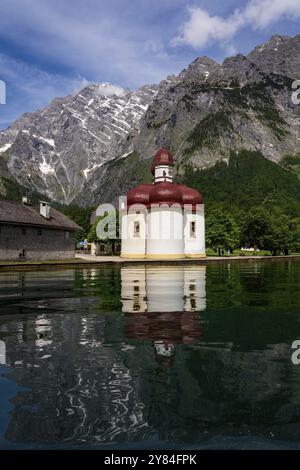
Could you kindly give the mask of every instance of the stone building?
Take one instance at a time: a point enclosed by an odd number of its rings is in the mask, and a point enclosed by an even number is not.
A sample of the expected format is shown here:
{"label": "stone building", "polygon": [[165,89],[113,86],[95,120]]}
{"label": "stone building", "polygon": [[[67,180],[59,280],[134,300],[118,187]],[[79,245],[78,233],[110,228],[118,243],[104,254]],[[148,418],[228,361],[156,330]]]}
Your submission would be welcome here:
{"label": "stone building", "polygon": [[40,201],[40,207],[35,207],[27,202],[26,198],[23,198],[23,203],[17,203],[0,200],[0,260],[53,260],[74,258],[75,254],[75,231],[81,228],[56,209],[50,207],[48,203]]}

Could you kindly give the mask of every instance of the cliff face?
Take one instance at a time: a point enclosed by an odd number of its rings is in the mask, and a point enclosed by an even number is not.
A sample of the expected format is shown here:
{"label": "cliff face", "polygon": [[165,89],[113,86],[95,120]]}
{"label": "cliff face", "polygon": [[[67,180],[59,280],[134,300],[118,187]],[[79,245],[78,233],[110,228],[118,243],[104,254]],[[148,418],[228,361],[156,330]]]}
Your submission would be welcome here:
{"label": "cliff face", "polygon": [[299,74],[300,70],[300,34],[294,37],[274,35],[267,43],[257,46],[248,56],[249,59],[267,73],[274,73],[286,76],[296,80],[300,78]]}
{"label": "cliff face", "polygon": [[240,55],[226,60],[221,66],[198,59],[169,86],[161,88],[139,124],[141,130],[135,145],[136,150],[148,158],[161,143],[169,144],[180,161],[191,160],[195,166],[202,167],[211,165],[221,158],[226,158],[231,149],[243,148],[260,151],[269,159],[278,162],[284,154],[300,150],[298,137],[299,109],[292,102],[292,80],[287,76],[265,73],[246,57]]}
{"label": "cliff face", "polygon": [[53,199],[67,204],[71,202],[82,189],[95,170],[102,167],[106,162],[125,152],[133,136],[138,130],[140,118],[144,113],[156,92],[156,86],[146,86],[134,92],[113,86],[109,84],[101,84],[86,87],[74,95],[52,101],[45,109],[32,113],[25,114],[6,130],[0,133],[0,157],[5,158],[10,173],[20,184],[31,187]]}

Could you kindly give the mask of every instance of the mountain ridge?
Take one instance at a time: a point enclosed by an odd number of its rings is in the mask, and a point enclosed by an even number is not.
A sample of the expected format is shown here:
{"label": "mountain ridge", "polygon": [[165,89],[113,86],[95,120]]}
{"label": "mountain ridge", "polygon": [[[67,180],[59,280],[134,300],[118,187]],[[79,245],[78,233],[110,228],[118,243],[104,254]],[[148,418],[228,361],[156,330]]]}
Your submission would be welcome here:
{"label": "mountain ridge", "polygon": [[33,188],[55,200],[70,203],[91,173],[116,154],[121,154],[127,144],[126,139],[128,135],[137,132],[139,119],[147,107],[150,100],[156,91],[156,85],[145,85],[135,92],[105,83],[87,86],[75,94],[62,98],[56,98],[45,108],[32,113],[25,113],[8,128],[0,133],[0,149],[2,160],[6,159],[6,165],[11,174],[20,184]]}
{"label": "mountain ridge", "polygon": [[54,100],[44,109],[33,113],[25,113],[6,130],[0,132],[0,161],[13,178],[21,184],[46,195],[52,199],[62,203],[93,204],[114,199],[147,175],[147,165],[159,146],[169,146],[177,160],[177,172],[183,175],[187,165],[197,170],[211,167],[220,161],[228,161],[231,151],[242,149],[260,152],[268,159],[280,165],[285,155],[300,155],[300,108],[291,101],[293,79],[300,76],[300,35],[293,37],[274,35],[268,42],[255,48],[246,56],[241,54],[227,58],[220,64],[205,56],[196,58],[189,66],[177,75],[170,75],[158,85],[146,85],[135,92],[109,84],[97,84],[88,86],[74,95]]}

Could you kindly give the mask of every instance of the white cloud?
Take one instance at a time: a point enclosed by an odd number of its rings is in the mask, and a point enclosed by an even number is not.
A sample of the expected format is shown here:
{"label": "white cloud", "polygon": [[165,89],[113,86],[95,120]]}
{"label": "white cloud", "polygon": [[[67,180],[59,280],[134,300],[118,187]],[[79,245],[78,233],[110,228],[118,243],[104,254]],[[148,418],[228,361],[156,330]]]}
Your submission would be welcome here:
{"label": "white cloud", "polygon": [[231,47],[230,42],[239,30],[247,26],[253,29],[263,29],[283,18],[294,19],[300,18],[300,0],[252,0],[242,9],[237,9],[230,15],[226,17],[216,16],[211,16],[206,10],[196,7],[188,7],[189,19],[183,24],[179,35],[172,40],[172,45],[175,46],[182,44],[189,45],[196,49],[205,47],[215,42],[227,49]]}
{"label": "white cloud", "polygon": [[107,96],[107,97],[115,95],[118,96],[123,96],[126,92],[126,90],[120,87],[113,85],[109,83],[101,83],[96,89],[96,94],[97,94],[101,96]]}
{"label": "white cloud", "polygon": [[251,24],[254,29],[263,29],[268,26],[278,21],[283,17],[291,19],[296,19],[300,18],[300,0],[252,0],[246,7],[243,15],[245,19],[245,22]]}
{"label": "white cloud", "polygon": [[190,16],[188,21],[182,26],[181,34],[172,40],[172,45],[187,44],[195,48],[202,48],[214,41],[223,41],[228,42],[234,35],[240,26],[240,16],[238,11],[237,11],[229,17],[225,19],[219,16],[211,16],[203,9],[195,7],[192,7],[187,10]]}

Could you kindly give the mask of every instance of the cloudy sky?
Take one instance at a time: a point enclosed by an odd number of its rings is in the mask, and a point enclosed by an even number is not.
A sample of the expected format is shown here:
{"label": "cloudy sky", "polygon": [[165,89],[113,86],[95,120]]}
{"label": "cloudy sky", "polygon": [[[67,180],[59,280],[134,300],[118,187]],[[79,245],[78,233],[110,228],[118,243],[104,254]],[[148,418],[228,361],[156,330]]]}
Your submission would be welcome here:
{"label": "cloudy sky", "polygon": [[42,107],[55,97],[72,93],[88,82],[107,82],[134,89],[146,83],[156,83],[171,73],[177,73],[185,67],[197,56],[207,55],[221,63],[226,56],[238,53],[247,53],[256,45],[264,42],[274,34],[300,34],[300,0],[106,0],[1,0],[0,17],[0,80],[5,81],[7,89],[6,105],[0,103],[0,128],[4,128],[23,112],[31,111]]}

